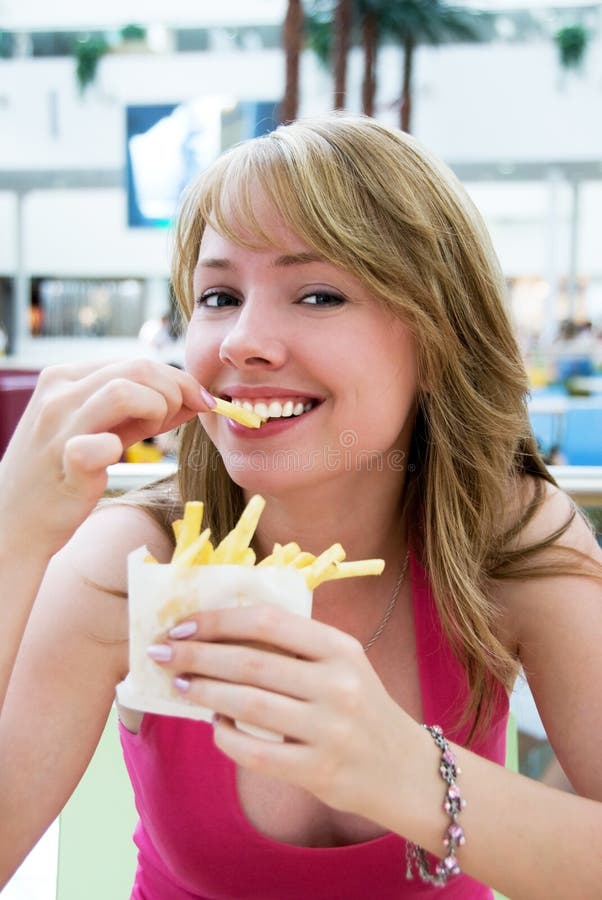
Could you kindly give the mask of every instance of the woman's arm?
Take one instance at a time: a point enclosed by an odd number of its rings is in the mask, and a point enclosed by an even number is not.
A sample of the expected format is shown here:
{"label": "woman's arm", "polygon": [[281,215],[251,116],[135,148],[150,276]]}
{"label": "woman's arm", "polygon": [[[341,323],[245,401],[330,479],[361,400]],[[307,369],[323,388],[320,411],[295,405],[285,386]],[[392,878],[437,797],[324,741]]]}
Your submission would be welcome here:
{"label": "woman's arm", "polygon": [[107,365],[69,365],[52,367],[42,372],[37,387],[0,464],[0,576],[2,583],[0,606],[0,709],[2,704],[21,639],[38,588],[49,560],[68,540],[93,509],[106,487],[108,465],[119,460],[124,449],[139,439],[167,431],[207,409],[194,378],[178,369],[146,360],[134,360]]}
{"label": "woman's arm", "polygon": [[83,774],[100,738],[118,681],[127,674],[128,662],[126,584],[126,553],[146,543],[159,558],[168,551],[166,538],[148,515],[129,507],[116,505],[103,508],[88,518],[65,548],[54,557],[46,573],[22,642],[0,720],[0,886],[4,884],[54,818],[58,815]]}

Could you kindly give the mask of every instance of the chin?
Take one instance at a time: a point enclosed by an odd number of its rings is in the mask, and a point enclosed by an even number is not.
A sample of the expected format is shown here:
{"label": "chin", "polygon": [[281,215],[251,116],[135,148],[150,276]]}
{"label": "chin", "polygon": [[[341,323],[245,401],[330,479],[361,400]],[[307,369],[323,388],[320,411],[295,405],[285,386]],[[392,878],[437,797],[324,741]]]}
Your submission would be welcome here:
{"label": "chin", "polygon": [[259,457],[255,459],[249,459],[241,460],[239,465],[230,463],[225,466],[231,479],[244,490],[250,493],[259,493],[272,496],[287,493],[298,490],[307,490],[316,486],[325,477],[332,477],[332,473],[325,473],[316,468],[304,468],[301,462],[296,466],[277,465],[266,458]]}

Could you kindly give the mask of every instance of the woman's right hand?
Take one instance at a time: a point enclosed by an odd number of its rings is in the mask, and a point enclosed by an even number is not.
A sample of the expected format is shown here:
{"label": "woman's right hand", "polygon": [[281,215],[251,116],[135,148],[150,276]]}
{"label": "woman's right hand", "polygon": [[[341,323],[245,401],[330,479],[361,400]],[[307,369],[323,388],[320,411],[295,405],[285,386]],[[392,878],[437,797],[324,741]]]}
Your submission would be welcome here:
{"label": "woman's right hand", "polygon": [[171,366],[144,358],[101,365],[57,365],[44,370],[0,464],[0,537],[5,546],[22,552],[24,548],[50,556],[63,546],[92,510],[106,488],[108,477],[106,467],[119,461],[125,448],[138,441],[165,432],[210,409],[197,382],[190,374]]}

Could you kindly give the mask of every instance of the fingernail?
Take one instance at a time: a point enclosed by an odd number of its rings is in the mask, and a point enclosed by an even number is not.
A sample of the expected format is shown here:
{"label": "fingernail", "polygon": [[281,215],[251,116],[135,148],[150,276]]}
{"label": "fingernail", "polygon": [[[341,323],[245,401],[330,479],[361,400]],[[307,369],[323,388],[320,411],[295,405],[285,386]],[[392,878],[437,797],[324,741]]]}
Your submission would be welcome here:
{"label": "fingernail", "polygon": [[212,410],[216,405],[216,399],[205,387],[201,386],[200,389],[200,393],[202,398]]}
{"label": "fingernail", "polygon": [[152,660],[164,662],[171,660],[173,654],[173,650],[169,645],[163,644],[151,645],[147,648],[147,654]]}
{"label": "fingernail", "polygon": [[170,638],[176,639],[180,639],[189,637],[196,633],[198,627],[196,621],[186,621],[171,628],[168,633]]}
{"label": "fingernail", "polygon": [[182,676],[176,676],[173,680],[174,687],[181,692],[187,692],[190,688],[190,680]]}

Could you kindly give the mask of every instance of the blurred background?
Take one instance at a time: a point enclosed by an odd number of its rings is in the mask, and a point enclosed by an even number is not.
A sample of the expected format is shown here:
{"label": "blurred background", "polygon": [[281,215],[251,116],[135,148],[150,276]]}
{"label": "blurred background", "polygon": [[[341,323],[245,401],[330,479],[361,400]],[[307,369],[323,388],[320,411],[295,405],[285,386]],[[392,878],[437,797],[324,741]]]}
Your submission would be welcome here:
{"label": "blurred background", "polygon": [[507,298],[532,380],[534,425],[548,459],[555,464],[602,465],[602,115],[602,4],[470,0],[452,7],[439,0],[307,0],[303,3],[274,0],[163,3],[108,0],[94,7],[67,0],[0,0],[0,368],[0,399],[2,452],[21,407],[16,391],[30,391],[34,374],[49,363],[70,359],[149,354],[180,365],[182,352],[169,284],[169,225],[185,182],[232,142],[271,129],[280,121],[337,107],[368,113],[412,132],[452,165],[479,206],[492,233],[506,278]]}
{"label": "blurred background", "polygon": [[[531,380],[530,410],[534,429],[552,471],[602,529],[602,3],[467,0],[451,5],[438,0],[223,0],[219,2],[108,0],[94,5],[65,0],[0,0],[0,455],[4,449],[42,368],[54,362],[144,354],[181,366],[182,345],[169,282],[170,226],[184,184],[226,147],[293,118],[338,107],[369,114],[413,133],[453,167],[480,209],[491,232],[507,282],[507,301]],[[529,696],[517,691],[522,771],[562,782]],[[121,490],[173,465],[173,442],[168,438],[136,447],[112,473],[112,487]],[[50,880],[44,863],[17,877],[1,896],[38,899]]]}

